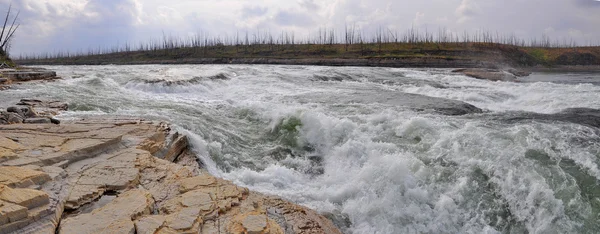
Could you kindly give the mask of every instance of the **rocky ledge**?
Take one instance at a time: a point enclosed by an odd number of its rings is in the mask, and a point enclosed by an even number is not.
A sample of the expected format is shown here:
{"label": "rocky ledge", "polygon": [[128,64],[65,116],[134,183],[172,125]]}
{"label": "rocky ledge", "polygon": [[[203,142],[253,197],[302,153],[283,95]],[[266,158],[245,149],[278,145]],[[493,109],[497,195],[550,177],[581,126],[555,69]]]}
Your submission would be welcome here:
{"label": "rocky ledge", "polygon": [[513,68],[504,70],[496,69],[472,68],[467,68],[463,69],[458,69],[451,71],[455,73],[460,73],[473,78],[494,81],[517,81],[518,77],[525,77],[530,75],[532,73],[528,72],[519,70]]}
{"label": "rocky ledge", "polygon": [[341,233],[331,221],[312,210],[289,202],[278,197],[264,195],[235,185],[231,182],[211,176],[201,169],[201,165],[188,149],[188,141],[186,137],[172,130],[166,123],[127,118],[66,120],[59,124],[22,124],[0,125],[0,234],[11,233],[140,233]]}
{"label": "rocky ledge", "polygon": [[13,106],[6,108],[6,111],[0,111],[0,125],[9,124],[25,123],[34,124],[32,123],[39,124],[47,123],[60,124],[60,121],[52,117],[58,114],[58,112],[68,110],[68,104],[63,102],[55,101],[45,101],[34,99],[21,99],[20,102]]}
{"label": "rocky ledge", "polygon": [[20,68],[18,69],[0,69],[0,90],[8,88],[12,84],[17,84],[30,81],[47,81],[51,80],[60,79],[54,71],[47,70],[42,68]]}

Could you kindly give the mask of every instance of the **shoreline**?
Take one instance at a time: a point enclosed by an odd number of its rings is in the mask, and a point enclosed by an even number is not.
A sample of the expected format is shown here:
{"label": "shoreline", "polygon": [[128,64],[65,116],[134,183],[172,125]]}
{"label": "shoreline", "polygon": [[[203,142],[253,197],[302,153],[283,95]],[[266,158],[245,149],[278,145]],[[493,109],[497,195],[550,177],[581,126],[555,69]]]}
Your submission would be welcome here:
{"label": "shoreline", "polygon": [[[479,68],[498,69],[511,68],[514,67],[504,62],[495,62],[465,59],[412,58],[381,58],[359,59],[335,58],[286,59],[278,58],[184,58],[186,59],[135,61],[102,61],[90,62],[82,61],[60,62],[41,62],[17,61],[20,65],[27,66],[47,66],[74,65],[78,66],[91,65],[233,65],[287,65],[310,66],[354,67],[378,67],[401,68],[446,68],[450,69],[463,68]],[[550,67],[538,65],[536,66],[514,66],[515,68],[530,72],[600,72],[600,65],[558,65]]]}

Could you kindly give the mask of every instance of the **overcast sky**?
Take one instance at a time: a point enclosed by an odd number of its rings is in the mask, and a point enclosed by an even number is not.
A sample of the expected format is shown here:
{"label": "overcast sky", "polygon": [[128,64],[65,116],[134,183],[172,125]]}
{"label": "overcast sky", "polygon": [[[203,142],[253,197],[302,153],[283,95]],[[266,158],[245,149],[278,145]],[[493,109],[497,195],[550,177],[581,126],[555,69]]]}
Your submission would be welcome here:
{"label": "overcast sky", "polygon": [[162,37],[162,33],[185,36],[207,31],[212,35],[234,35],[237,31],[241,32],[258,29],[276,32],[283,30],[292,31],[299,35],[314,33],[321,27],[333,27],[342,29],[346,23],[358,25],[367,34],[379,27],[385,27],[402,32],[412,27],[437,31],[440,27],[454,32],[473,31],[481,29],[508,34],[513,33],[521,38],[538,37],[545,33],[553,38],[575,40],[581,43],[600,43],[600,1],[596,0],[284,0],[96,0],[0,0],[0,11],[6,11],[11,1],[14,9],[21,12],[19,21],[21,25],[11,48],[12,55],[70,50],[75,51],[133,42],[145,41]]}

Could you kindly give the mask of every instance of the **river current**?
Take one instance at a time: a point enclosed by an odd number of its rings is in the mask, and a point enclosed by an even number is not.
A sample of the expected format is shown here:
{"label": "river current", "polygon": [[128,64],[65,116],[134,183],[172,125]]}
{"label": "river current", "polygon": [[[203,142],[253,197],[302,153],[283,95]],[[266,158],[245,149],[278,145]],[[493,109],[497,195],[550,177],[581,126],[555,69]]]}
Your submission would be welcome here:
{"label": "river current", "polygon": [[534,74],[517,82],[493,82],[469,78],[446,69],[424,69],[243,65],[146,65],[142,66],[50,66],[64,79],[55,82],[20,85],[0,93],[0,102],[8,105],[22,98],[34,98],[67,101],[71,109],[57,118],[66,119],[95,115],[122,115],[169,121],[190,138],[193,150],[210,173],[257,191],[280,196],[324,213],[346,233],[596,233],[600,228],[600,75],[587,73],[567,74]]}

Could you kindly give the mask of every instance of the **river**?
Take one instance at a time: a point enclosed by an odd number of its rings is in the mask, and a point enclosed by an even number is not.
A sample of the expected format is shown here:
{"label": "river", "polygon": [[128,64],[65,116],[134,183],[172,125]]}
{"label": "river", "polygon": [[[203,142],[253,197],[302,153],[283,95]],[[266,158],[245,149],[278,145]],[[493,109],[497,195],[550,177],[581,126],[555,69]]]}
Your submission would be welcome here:
{"label": "river", "polygon": [[277,195],[325,213],[346,233],[593,233],[600,229],[600,73],[536,73],[515,83],[478,80],[451,73],[449,69],[409,69],[342,67],[242,65],[146,65],[142,66],[50,66],[64,79],[55,82],[20,85],[0,93],[0,102],[15,103],[22,97],[67,101],[71,110],[60,115],[59,120],[94,115],[123,115],[170,122],[190,138],[194,151],[210,173],[257,191]]}

